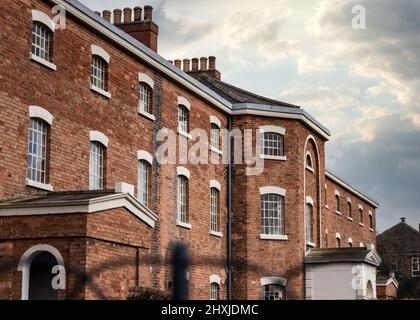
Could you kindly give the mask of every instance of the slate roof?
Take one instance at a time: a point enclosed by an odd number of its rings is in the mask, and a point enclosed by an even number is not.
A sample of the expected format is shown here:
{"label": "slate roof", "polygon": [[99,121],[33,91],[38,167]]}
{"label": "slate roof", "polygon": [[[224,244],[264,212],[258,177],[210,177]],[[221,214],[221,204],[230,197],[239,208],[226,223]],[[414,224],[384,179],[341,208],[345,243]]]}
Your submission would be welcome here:
{"label": "slate roof", "polygon": [[[391,253],[392,249],[395,248],[399,250],[403,250],[404,253],[420,253],[420,232],[409,225],[405,222],[400,222],[384,232],[377,236],[377,240],[378,248],[387,253]],[[388,244],[396,244],[394,246]],[[386,246],[387,250],[384,250]]]}
{"label": "slate roof", "polygon": [[115,190],[101,190],[97,191],[83,191],[61,192],[53,192],[47,193],[43,195],[31,196],[12,200],[0,202],[0,208],[4,207],[15,208],[19,207],[36,206],[40,206],[56,204],[74,202],[87,201],[115,194]]}
{"label": "slate roof", "polygon": [[365,247],[357,247],[353,248],[329,248],[311,249],[305,258],[305,263],[309,264],[320,263],[348,262],[364,262],[376,265],[380,265],[380,258],[377,254],[375,250],[370,250]]}

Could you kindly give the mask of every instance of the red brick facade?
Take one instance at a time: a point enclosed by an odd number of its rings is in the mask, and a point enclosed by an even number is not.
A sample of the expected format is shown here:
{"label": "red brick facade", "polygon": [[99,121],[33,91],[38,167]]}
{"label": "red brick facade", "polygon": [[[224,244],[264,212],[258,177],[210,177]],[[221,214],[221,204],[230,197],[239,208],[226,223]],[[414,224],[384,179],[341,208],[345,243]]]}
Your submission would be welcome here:
{"label": "red brick facade", "polygon": [[[32,9],[40,10],[52,18],[50,2],[39,0],[5,1],[0,4],[1,45],[0,50],[0,201],[46,193],[26,185],[28,137],[29,106],[40,106],[53,115],[49,138],[49,182],[56,192],[89,190],[89,132],[95,130],[104,133],[109,139],[106,156],[104,189],[112,189],[119,180],[137,186],[137,151],[142,149],[153,155],[160,145],[155,136],[162,127],[177,131],[177,97],[182,96],[190,101],[190,130],[204,127],[210,137],[210,115],[221,120],[221,128],[227,128],[230,116],[234,129],[253,129],[254,134],[264,124],[285,128],[285,161],[265,160],[263,175],[249,176],[245,174],[246,165],[234,164],[232,176],[232,224],[233,280],[232,295],[234,299],[261,299],[261,277],[277,276],[287,279],[284,296],[288,299],[304,299],[305,213],[306,201],[309,196],[313,202],[313,242],[316,247],[335,247],[335,233],[341,233],[341,246],[347,246],[347,239],[352,238],[354,246],[375,244],[375,232],[369,229],[368,214],[372,211],[374,231],[376,215],[374,207],[357,194],[326,176],[324,147],[326,139],[302,121],[258,115],[242,115],[232,116],[154,67],[85,25],[71,14],[66,16],[66,29],[58,29],[54,32],[52,61],[57,67],[56,72],[28,59],[31,48]],[[8,266],[0,271],[0,299],[20,299],[22,292],[22,274],[16,269],[22,255],[34,245],[47,244],[56,248],[61,254],[68,272],[66,290],[60,291],[60,299],[125,299],[131,287],[141,286],[170,291],[171,275],[169,264],[172,245],[178,240],[188,244],[193,263],[189,273],[191,299],[209,299],[209,276],[220,276],[220,299],[228,298],[227,268],[228,165],[181,164],[190,170],[188,206],[190,230],[176,225],[177,197],[177,165],[162,165],[154,161],[152,168],[150,209],[159,217],[155,227],[151,227],[123,207],[92,213],[72,213],[0,217],[0,263]],[[260,187],[275,186],[286,190],[285,203],[285,231],[288,240],[260,240]],[[89,89],[91,73],[91,45],[101,46],[110,56],[108,68],[108,88],[112,97],[108,99]],[[153,121],[138,113],[139,95],[138,73],[145,73],[154,81],[153,96]],[[223,236],[219,237],[210,234],[210,180],[217,180],[221,186],[219,204],[220,230]],[[334,191],[339,190],[342,215],[337,215],[334,209]],[[348,220],[345,206],[347,197],[352,197],[353,221]],[[360,203],[364,208],[364,226],[359,225],[357,210]],[[313,172],[305,168],[307,151],[313,160]],[[86,274],[88,278],[78,278],[78,274]]]}

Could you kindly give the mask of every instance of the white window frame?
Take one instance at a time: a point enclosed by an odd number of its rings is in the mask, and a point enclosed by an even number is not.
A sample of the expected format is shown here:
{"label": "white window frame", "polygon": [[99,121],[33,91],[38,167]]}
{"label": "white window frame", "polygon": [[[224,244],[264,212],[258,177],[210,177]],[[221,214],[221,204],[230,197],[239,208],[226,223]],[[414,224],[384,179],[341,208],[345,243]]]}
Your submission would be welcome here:
{"label": "white window frame", "polygon": [[[110,62],[110,55],[102,48],[96,45],[91,45],[91,55],[92,63],[93,65],[93,60],[95,56],[96,56],[102,59],[105,63],[104,77],[104,81],[110,81],[105,77],[107,77],[106,73],[106,69]],[[111,99],[111,94],[109,91],[109,88],[107,88],[108,91],[107,91],[92,84],[92,69],[91,72],[91,76],[90,89],[103,96],[107,98],[107,99]],[[106,85],[108,83],[104,83],[106,87]]]}
{"label": "white window frame", "polygon": [[184,98],[186,97],[179,96],[177,99],[178,104],[177,117],[177,132],[182,136],[190,140],[192,139],[192,136],[186,131],[180,127],[179,114],[180,108],[183,107],[188,110],[186,122],[187,130],[189,130],[190,121],[190,117],[191,105],[188,99]]}
{"label": "white window frame", "polygon": [[[285,154],[285,139],[286,129],[282,127],[276,126],[268,125],[266,126],[261,126],[259,129],[259,138],[258,136],[260,146],[260,150],[258,150],[260,159],[268,160],[287,161],[287,157]],[[264,134],[267,133],[272,133],[280,135],[283,137],[283,156],[279,156],[267,155],[264,154]]]}
{"label": "white window frame", "polygon": [[[213,301],[217,300],[217,298],[215,299],[214,300],[212,289],[213,289],[212,285],[217,285],[217,294],[220,294],[221,279],[220,276],[214,274],[209,277],[210,289],[210,300]],[[217,297],[219,298],[221,297]]]}
{"label": "white window frame", "polygon": [[[222,155],[221,146],[221,138],[220,134],[221,126],[221,121],[215,116],[211,115],[210,118],[210,150],[215,153],[221,155]],[[213,145],[214,143],[214,130],[218,130],[217,133],[217,147]],[[212,127],[217,127],[217,129]]]}
{"label": "white window frame", "polygon": [[[41,11],[37,10],[32,10],[32,22],[35,23],[39,23],[49,29],[51,33],[50,41],[49,54],[51,60],[51,41],[53,37],[56,28],[56,24],[55,23],[48,15]],[[30,56],[30,60],[32,60],[54,71],[58,70],[57,69],[57,66],[49,61],[49,60],[44,59],[32,53],[32,51],[31,50]],[[32,37],[32,33],[31,31],[31,35]]]}
{"label": "white window frame", "polygon": [[[313,158],[310,152],[308,151],[306,152],[305,163],[305,168],[311,172],[314,173],[314,165]],[[309,156],[312,166],[308,166],[307,164],[307,160],[308,156]]]}
{"label": "white window frame", "polygon": [[[411,259],[412,265],[411,263],[412,268],[411,266],[412,273],[412,277],[420,277],[420,261],[420,257],[412,257]],[[418,268],[414,269],[414,261],[417,260],[417,267]],[[417,275],[413,274],[416,272],[419,272],[419,274]]]}
{"label": "white window frame", "polygon": [[183,167],[177,167],[177,198],[176,225],[183,228],[188,229],[192,229],[192,227],[191,223],[181,221],[180,216],[179,208],[180,200],[179,188],[180,178],[183,177],[185,178],[187,182],[186,189],[186,196],[185,194],[186,200],[186,210],[185,214],[188,215],[188,193],[190,177],[191,176],[190,172],[187,168]]}
{"label": "white window frame", "polygon": [[[103,147],[103,162],[104,161],[109,144],[109,139],[106,135],[101,132],[97,131],[90,131],[90,135],[89,156],[89,187],[90,191],[95,189],[92,189],[91,178],[91,154],[90,150],[92,142],[93,143],[98,143],[102,145]],[[103,163],[102,174],[102,183],[104,182],[105,178],[105,166],[104,168],[105,162],[104,162]],[[102,189],[106,186],[102,185]]]}
{"label": "white window frame", "polygon": [[[262,196],[272,194],[277,195],[283,197],[284,202],[283,205],[283,230],[284,234],[264,234],[261,232],[262,226],[260,226],[260,239],[263,240],[271,240],[286,241],[288,240],[288,236],[285,232],[285,218],[286,212],[285,208],[286,202],[286,195],[287,191],[284,189],[279,187],[271,186],[265,186],[267,187],[262,187],[259,189],[260,193],[260,207],[261,205],[261,198]],[[261,212],[262,208],[260,208],[260,220],[261,218]]]}
{"label": "white window frame", "polygon": [[[313,222],[314,206],[314,202],[312,198],[313,197],[307,196],[306,199],[305,204],[306,202],[305,211],[305,220],[306,224],[305,225],[306,243],[309,247],[314,247],[316,246],[314,242],[313,241],[313,235],[314,237],[313,230]],[[312,210],[311,218],[312,218],[310,229],[311,233],[311,240],[308,239],[308,227],[309,227],[307,219],[307,206],[310,205]]]}
{"label": "white window frame", "polygon": [[359,226],[363,227],[365,226],[363,222],[363,218],[364,212],[363,212],[364,210],[362,205],[360,203],[358,207],[358,212]]}
{"label": "white window frame", "polygon": [[[149,169],[151,166],[150,162],[145,160],[146,159],[139,159],[138,161],[137,194],[137,199],[143,206],[148,207],[150,194],[149,193],[149,187],[150,171]],[[144,180],[145,177],[145,182]]]}
{"label": "white window frame", "polygon": [[150,100],[151,106],[153,109],[153,93],[155,84],[153,80],[147,74],[143,73],[138,73],[139,89],[139,98],[138,113],[155,122],[156,118],[152,113],[150,113],[145,110],[141,100],[141,86],[142,84],[146,84],[151,90],[151,95]]}
{"label": "white window frame", "polygon": [[353,242],[352,238],[349,237],[348,240],[348,244],[351,244],[353,247]]}
{"label": "white window frame", "polygon": [[[340,248],[342,247],[341,240],[341,234],[337,232],[335,235],[336,243],[336,248]],[[337,240],[339,240],[340,246],[337,246]]]}
{"label": "white window frame", "polygon": [[[340,210],[341,210],[341,201],[340,192],[337,190],[335,190],[334,195],[334,209],[336,214],[341,216],[342,214]],[[336,197],[338,197],[338,206],[336,206]]]}
{"label": "white window frame", "polygon": [[279,277],[265,277],[260,279],[260,282],[262,294],[262,297],[264,300],[265,296],[265,287],[268,286],[272,285],[279,286],[281,290],[281,299],[284,299],[285,297],[285,291],[287,283],[287,280],[283,278]]}

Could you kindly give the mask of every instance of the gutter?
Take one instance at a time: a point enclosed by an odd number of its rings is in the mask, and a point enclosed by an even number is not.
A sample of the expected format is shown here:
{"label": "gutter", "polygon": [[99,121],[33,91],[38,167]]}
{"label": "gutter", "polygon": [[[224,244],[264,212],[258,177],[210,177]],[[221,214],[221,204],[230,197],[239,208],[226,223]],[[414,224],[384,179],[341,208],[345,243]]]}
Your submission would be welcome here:
{"label": "gutter", "polygon": [[[233,275],[232,264],[232,191],[233,193],[232,186],[232,166],[231,139],[229,139],[228,142],[229,161],[228,168],[228,186],[227,191],[228,189],[227,201],[228,209],[227,230],[228,228],[227,236],[228,248],[227,261],[227,265],[228,273],[227,271],[228,279],[228,300],[232,300],[232,279]],[[230,133],[232,129],[232,116],[228,116],[228,127]]]}

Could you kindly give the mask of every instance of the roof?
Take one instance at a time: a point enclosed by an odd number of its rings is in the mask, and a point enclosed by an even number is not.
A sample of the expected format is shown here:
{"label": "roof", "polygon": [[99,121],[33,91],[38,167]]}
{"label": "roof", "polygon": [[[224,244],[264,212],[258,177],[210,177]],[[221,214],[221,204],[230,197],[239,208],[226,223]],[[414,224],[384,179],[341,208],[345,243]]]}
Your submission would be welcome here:
{"label": "roof", "polygon": [[[316,120],[303,110],[296,106],[257,95],[225,83],[203,83],[195,79],[137,40],[111,23],[107,21],[76,0],[55,0],[56,3],[64,7],[67,13],[76,17],[87,25],[112,41],[124,49],[130,52],[147,64],[158,70],[162,73],[228,114],[251,114],[266,115],[274,117],[297,119],[302,120],[328,140],[330,132]],[[231,101],[243,105],[235,107]],[[271,106],[276,106],[276,108],[268,108]],[[258,108],[254,107],[258,104]]]}
{"label": "roof", "polygon": [[311,249],[308,253],[305,258],[305,263],[308,264],[336,263],[347,262],[363,262],[377,266],[379,266],[381,262],[381,259],[375,250],[371,250],[364,247],[355,247],[353,248],[325,248]]}
{"label": "roof", "polygon": [[31,196],[0,202],[0,217],[26,216],[39,215],[67,214],[74,213],[94,213],[119,208],[124,208],[136,216],[141,220],[153,228],[158,218],[154,213],[140,203],[132,195],[125,193],[118,193],[113,190],[105,190],[103,191],[82,191],[60,192],[53,192],[35,196]]}
{"label": "roof", "polygon": [[217,93],[228,101],[233,104],[242,103],[251,103],[268,105],[289,107],[294,108],[301,108],[298,106],[294,105],[283,102],[258,95],[245,90],[204,74],[194,78],[200,82]]}
{"label": "roof", "polygon": [[355,188],[355,187],[345,180],[339,177],[335,174],[331,173],[331,171],[327,170],[326,171],[326,177],[332,180],[337,183],[342,187],[348,190],[353,193],[357,196],[366,201],[370,204],[375,208],[379,208],[379,202],[361,191]]}
{"label": "roof", "polygon": [[392,283],[394,284],[397,289],[399,284],[394,274],[391,275],[377,274],[376,281],[376,285],[379,286],[387,286]]}
{"label": "roof", "polygon": [[382,251],[386,251],[386,253],[393,253],[390,251],[397,251],[394,253],[420,253],[420,232],[409,225],[405,222],[400,222],[377,236],[377,240],[378,250]]}

